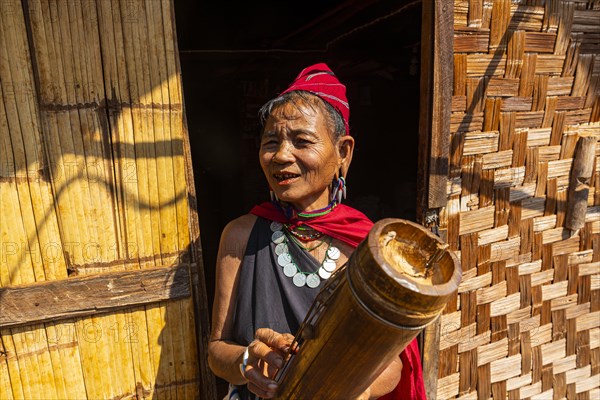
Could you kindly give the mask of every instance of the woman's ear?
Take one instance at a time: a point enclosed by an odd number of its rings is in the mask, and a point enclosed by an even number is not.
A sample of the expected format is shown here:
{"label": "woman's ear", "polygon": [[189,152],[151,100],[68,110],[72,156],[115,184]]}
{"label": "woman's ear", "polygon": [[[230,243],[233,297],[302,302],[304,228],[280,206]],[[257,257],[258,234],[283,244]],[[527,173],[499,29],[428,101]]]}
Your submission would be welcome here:
{"label": "woman's ear", "polygon": [[340,159],[340,163],[339,168],[343,176],[347,179],[348,172],[352,159],[354,146],[355,142],[353,137],[349,136],[344,136],[338,140],[338,148]]}

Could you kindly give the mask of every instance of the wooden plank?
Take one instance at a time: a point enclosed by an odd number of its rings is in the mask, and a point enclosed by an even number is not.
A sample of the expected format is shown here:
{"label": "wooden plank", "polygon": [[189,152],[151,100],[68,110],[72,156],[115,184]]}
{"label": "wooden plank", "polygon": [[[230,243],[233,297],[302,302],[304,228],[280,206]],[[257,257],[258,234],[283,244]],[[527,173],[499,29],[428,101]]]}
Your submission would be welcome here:
{"label": "wooden plank", "polygon": [[100,275],[91,275],[63,280],[0,288],[0,296],[2,300],[0,308],[0,328],[13,327],[43,321],[53,321],[68,318],[87,316],[137,305],[147,304],[167,300],[185,298],[191,295],[189,265],[184,264],[178,266],[109,273]]}
{"label": "wooden plank", "polygon": [[[421,165],[427,164],[428,177],[422,178],[421,182],[427,181],[427,202],[428,208],[437,208],[445,206],[447,202],[446,192],[449,158],[449,141],[452,93],[452,70],[442,66],[453,64],[453,3],[438,0],[423,7],[421,92],[429,94],[422,97],[420,120]],[[427,149],[422,147],[423,143],[428,143]]]}
{"label": "wooden plank", "polygon": [[[448,201],[447,190],[450,150],[450,128],[453,87],[453,70],[444,67],[453,63],[453,28],[454,16],[453,3],[442,0],[431,2],[424,2],[422,12],[421,84],[421,94],[419,128],[419,164],[417,212],[418,218],[424,219],[426,210],[446,206]],[[437,396],[439,348],[439,324],[435,323],[426,331],[423,348],[423,365],[426,391],[429,399]]]}

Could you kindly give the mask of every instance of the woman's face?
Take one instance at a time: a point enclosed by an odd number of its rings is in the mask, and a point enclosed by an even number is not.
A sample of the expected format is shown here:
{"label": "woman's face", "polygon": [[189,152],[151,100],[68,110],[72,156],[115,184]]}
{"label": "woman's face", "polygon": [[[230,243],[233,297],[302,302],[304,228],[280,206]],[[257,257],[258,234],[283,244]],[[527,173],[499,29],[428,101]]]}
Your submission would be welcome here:
{"label": "woman's face", "polygon": [[320,106],[307,104],[305,100],[298,100],[294,103],[287,103],[276,108],[266,121],[259,152],[261,166],[270,186],[280,200],[290,203],[298,210],[310,211],[325,207],[329,202],[329,187],[335,174],[342,164],[338,143],[334,143],[330,126]]}

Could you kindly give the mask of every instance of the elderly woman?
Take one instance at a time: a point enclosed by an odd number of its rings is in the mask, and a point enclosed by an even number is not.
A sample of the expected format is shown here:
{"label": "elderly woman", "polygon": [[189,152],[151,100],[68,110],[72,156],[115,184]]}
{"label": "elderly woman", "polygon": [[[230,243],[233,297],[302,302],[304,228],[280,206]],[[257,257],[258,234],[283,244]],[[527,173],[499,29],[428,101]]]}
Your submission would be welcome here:
{"label": "elderly woman", "polygon": [[[223,231],[217,261],[216,287],[209,352],[209,363],[214,373],[230,383],[229,398],[249,399],[274,397],[278,387],[273,378],[289,353],[293,338],[320,288],[335,269],[343,265],[358,244],[367,234],[373,224],[362,213],[340,203],[346,192],[345,180],[353,154],[354,140],[349,134],[349,109],[344,87],[325,64],[317,64],[303,70],[286,91],[262,107],[260,113],[263,124],[259,155],[260,164],[271,189],[271,201],[253,208],[250,213],[230,222]],[[393,391],[402,394],[396,398],[425,398],[416,343],[413,342],[376,380],[359,398],[378,398]],[[395,398],[393,393],[385,397]]]}

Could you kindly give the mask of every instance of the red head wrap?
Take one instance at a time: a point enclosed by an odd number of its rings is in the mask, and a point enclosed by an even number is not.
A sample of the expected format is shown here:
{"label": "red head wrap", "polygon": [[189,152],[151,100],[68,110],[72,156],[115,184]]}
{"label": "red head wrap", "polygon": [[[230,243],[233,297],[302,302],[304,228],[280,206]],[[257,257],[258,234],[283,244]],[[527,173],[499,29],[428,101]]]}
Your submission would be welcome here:
{"label": "red head wrap", "polygon": [[297,77],[285,91],[281,93],[282,95],[289,92],[298,90],[307,91],[319,97],[331,105],[342,115],[346,129],[346,134],[349,134],[349,106],[346,94],[346,88],[337,78],[328,66],[324,63],[318,63],[303,69]]}

